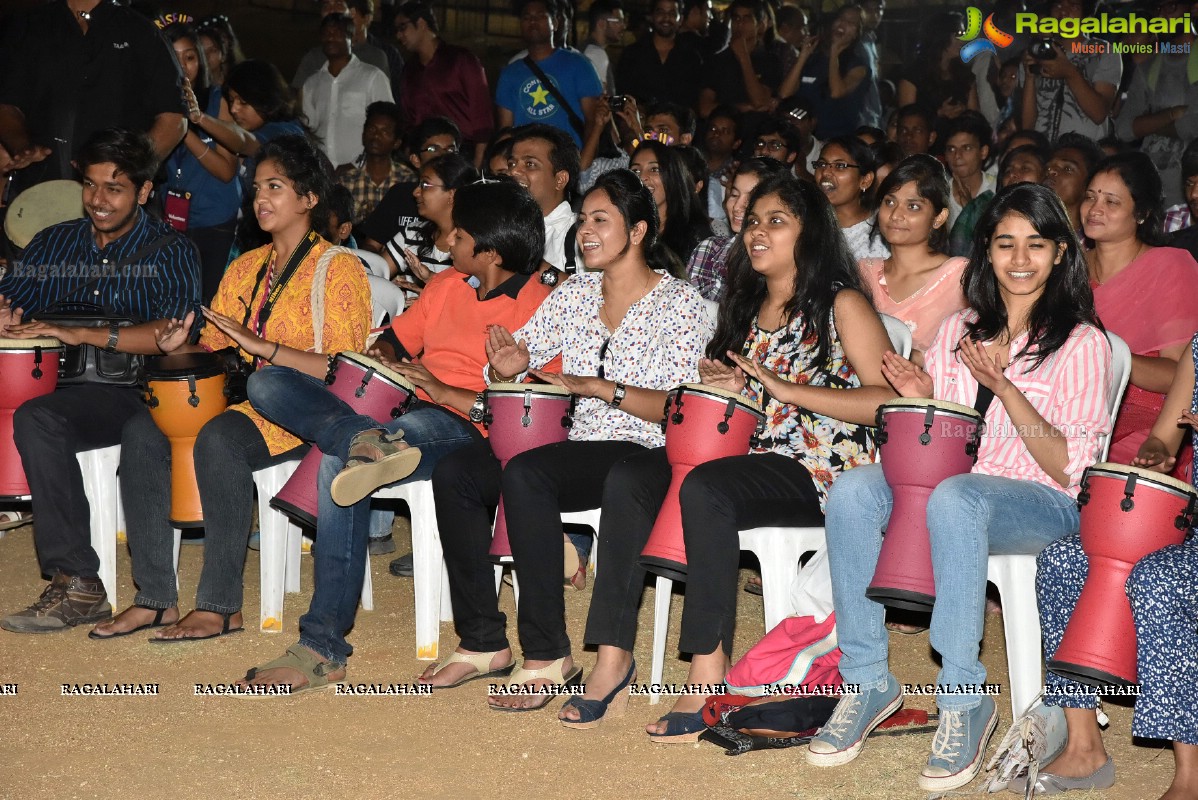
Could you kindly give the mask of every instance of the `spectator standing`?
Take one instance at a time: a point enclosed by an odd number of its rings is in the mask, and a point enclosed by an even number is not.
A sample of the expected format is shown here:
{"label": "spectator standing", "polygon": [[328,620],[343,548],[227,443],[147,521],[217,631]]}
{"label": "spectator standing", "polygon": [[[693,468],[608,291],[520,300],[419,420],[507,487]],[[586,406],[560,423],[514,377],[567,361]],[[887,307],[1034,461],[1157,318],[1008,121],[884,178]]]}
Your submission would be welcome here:
{"label": "spectator standing", "polygon": [[487,78],[479,59],[467,49],[444,42],[440,37],[438,22],[430,5],[422,0],[411,0],[399,6],[394,21],[397,40],[410,56],[404,68],[400,95],[405,116],[405,129],[412,129],[431,117],[444,117],[452,120],[460,130],[465,150],[478,162],[493,130],[493,110]]}
{"label": "spectator standing", "polygon": [[616,89],[611,63],[606,48],[619,43],[625,28],[626,22],[621,0],[594,0],[588,10],[588,40],[583,52],[591,62],[602,83],[604,94],[616,94]]}
{"label": "spectator standing", "polygon": [[719,104],[730,104],[743,112],[766,112],[783,79],[781,63],[776,54],[770,52],[759,37],[759,31],[767,17],[760,0],[733,0],[727,11],[731,32],[731,40],[728,48],[720,52],[705,65],[703,84],[698,103],[698,114],[705,117]]}
{"label": "spectator standing", "polygon": [[695,79],[702,69],[703,61],[699,48],[694,42],[679,38],[679,6],[677,0],[654,0],[651,11],[652,32],[641,36],[636,42],[625,49],[615,70],[615,80],[620,92],[634,96],[642,105],[664,100],[693,108],[698,100],[698,87]]}
{"label": "spectator standing", "polygon": [[73,178],[76,150],[97,131],[116,126],[148,133],[160,160],[171,152],[184,136],[186,111],[180,91],[180,72],[171,49],[152,23],[131,9],[98,0],[54,0],[13,18],[0,45],[0,146],[13,157],[0,173],[18,170],[12,193],[48,180]]}
{"label": "spectator standing", "polygon": [[546,0],[518,0],[516,9],[528,55],[507,65],[500,75],[496,90],[497,122],[500,127],[538,123],[550,125],[571,134],[576,147],[581,147],[586,129],[593,118],[596,100],[602,93],[601,83],[590,62],[579,52],[554,47],[554,7]]}
{"label": "spectator standing", "polygon": [[[292,88],[299,94],[308,78],[320,71],[328,57],[323,53],[321,45],[317,45],[306,52],[302,58],[291,84]],[[353,52],[361,61],[377,68],[385,74],[389,74],[390,66],[386,53],[367,41],[353,43],[352,48]],[[346,0],[320,0],[320,16],[322,20],[330,13],[349,14],[349,8]]]}
{"label": "spectator standing", "polygon": [[348,15],[334,13],[326,16],[320,26],[321,46],[327,60],[323,68],[305,82],[302,96],[304,113],[322,145],[322,149],[335,166],[351,163],[358,155],[368,104],[380,101],[393,102],[387,74],[355,57],[351,48],[353,22]]}

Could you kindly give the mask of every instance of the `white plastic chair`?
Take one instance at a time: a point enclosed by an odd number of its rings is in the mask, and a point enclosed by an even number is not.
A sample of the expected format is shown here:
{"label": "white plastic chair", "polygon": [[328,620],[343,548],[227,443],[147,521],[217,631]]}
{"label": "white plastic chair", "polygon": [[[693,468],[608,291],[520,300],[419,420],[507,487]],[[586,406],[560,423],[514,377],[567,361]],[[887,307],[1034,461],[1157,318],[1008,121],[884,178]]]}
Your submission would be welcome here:
{"label": "white plastic chair", "polygon": [[89,504],[89,520],[91,544],[99,559],[98,575],[106,588],[108,602],[116,612],[117,606],[116,581],[116,551],[121,513],[117,476],[121,449],[119,445],[85,451],[76,454],[82,475],[85,494]]}
{"label": "white plastic chair", "polygon": [[416,658],[422,660],[437,660],[439,655],[439,633],[441,621],[453,621],[448,581],[438,529],[431,480],[414,481],[381,489],[372,496],[379,498],[405,499],[410,509],[411,523],[416,639]]}
{"label": "white plastic chair", "polygon": [[[783,619],[800,611],[796,604],[795,589],[802,571],[798,566],[800,558],[808,552],[818,551],[824,546],[825,532],[823,526],[807,527],[763,527],[740,532],[740,549],[752,552],[758,559],[761,571],[765,627],[767,633]],[[671,579],[658,576],[656,581],[651,673],[651,686],[661,686],[664,669],[665,646],[673,584]],[[905,357],[910,357],[913,342],[911,332],[905,323],[889,315],[879,314],[895,352]],[[650,692],[650,703],[655,704],[661,699],[658,693]]]}
{"label": "white plastic chair", "polygon": [[[1042,670],[1043,658],[1041,632],[1035,586],[1036,570],[1036,555],[1016,555],[991,555],[988,560],[987,579],[995,584],[1002,599],[1004,631],[1010,686],[1010,696],[1013,718],[1018,719],[1042,691]],[[1114,333],[1106,332],[1112,349],[1111,383],[1106,401],[1113,427],[1130,376],[1132,355],[1126,343]],[[1105,460],[1111,442],[1107,435],[1098,461]]]}
{"label": "white plastic chair", "polygon": [[[303,546],[301,528],[292,522],[288,516],[270,506],[270,500],[279,492],[298,466],[299,460],[292,460],[253,472],[257,495],[260,538],[260,582],[261,586],[260,629],[264,632],[281,632],[285,592],[300,592],[300,560]],[[362,609],[373,610],[372,579],[369,556],[367,554],[361,600]]]}

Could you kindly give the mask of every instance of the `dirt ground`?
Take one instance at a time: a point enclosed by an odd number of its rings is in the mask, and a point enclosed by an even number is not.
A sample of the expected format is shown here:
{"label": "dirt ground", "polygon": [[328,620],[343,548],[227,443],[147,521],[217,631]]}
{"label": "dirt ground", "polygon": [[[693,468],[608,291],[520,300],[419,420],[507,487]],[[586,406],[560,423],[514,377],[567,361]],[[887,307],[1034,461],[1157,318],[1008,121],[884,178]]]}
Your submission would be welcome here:
{"label": "dirt ground", "polygon": [[[175,646],[150,646],[141,634],[107,643],[88,640],[85,627],[40,637],[0,631],[0,685],[15,683],[17,694],[0,694],[0,798],[279,798],[296,797],[403,798],[672,797],[677,795],[830,800],[921,798],[915,781],[930,746],[931,733],[873,739],[853,765],[821,771],[807,765],[798,749],[750,753],[731,759],[711,744],[661,746],[650,742],[641,728],[667,709],[633,697],[627,714],[593,731],[569,731],[556,724],[555,709],[525,714],[498,714],[485,709],[486,687],[480,682],[429,697],[351,697],[322,692],[287,698],[197,697],[193,684],[233,681],[249,667],[275,658],[295,640],[296,621],[306,608],[312,583],[311,558],[303,558],[303,594],[287,595],[283,634],[258,633],[258,555],[250,551],[246,567],[247,631],[228,638]],[[373,558],[376,610],[359,613],[348,677],[354,683],[409,683],[426,663],[415,660],[412,581],[390,576],[387,556]],[[1174,759],[1167,749],[1131,744],[1129,707],[1107,707],[1112,723],[1105,740],[1118,765],[1118,784],[1111,791],[1077,796],[1129,800],[1159,797],[1171,780]],[[0,539],[0,608],[5,614],[31,603],[44,586],[37,573],[30,527]],[[936,670],[925,635],[891,637],[893,671],[902,682],[933,682]],[[159,683],[159,696],[133,697],[62,696],[62,683]],[[737,656],[763,634],[761,599],[741,594],[736,647]],[[1006,684],[1001,616],[989,616],[983,658],[993,683]],[[182,597],[193,597],[203,548],[184,546],[181,561]],[[570,634],[580,642],[590,589],[566,596]],[[644,603],[637,655],[645,681],[650,660],[651,602]],[[118,597],[123,605],[133,598],[127,551],[118,560]],[[683,683],[687,665],[673,656],[667,661],[664,681]],[[675,595],[669,653],[675,654],[682,596]],[[442,653],[457,644],[450,624],[441,626]],[[1003,716],[995,742],[1010,723],[1008,699],[998,702]],[[930,698],[912,697],[908,707],[931,709]],[[514,639],[510,589],[502,595]],[[583,666],[593,664],[593,653],[579,653]]]}

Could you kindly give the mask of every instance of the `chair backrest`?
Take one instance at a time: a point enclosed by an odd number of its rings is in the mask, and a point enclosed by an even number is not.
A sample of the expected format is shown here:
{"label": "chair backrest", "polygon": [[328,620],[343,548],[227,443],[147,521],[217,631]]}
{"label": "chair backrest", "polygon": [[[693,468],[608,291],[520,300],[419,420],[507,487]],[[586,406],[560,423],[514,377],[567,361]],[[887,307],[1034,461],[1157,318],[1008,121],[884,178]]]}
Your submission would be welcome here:
{"label": "chair backrest", "polygon": [[393,319],[403,312],[405,305],[405,298],[404,291],[390,281],[369,273],[367,277],[371,288],[372,300],[372,315],[374,328],[382,325],[382,321],[387,315]]}
{"label": "chair backrest", "polygon": [[895,352],[905,358],[910,358],[913,345],[912,333],[905,323],[890,315],[880,313],[879,316],[885,327]]}
{"label": "chair backrest", "polygon": [[705,299],[703,301],[707,315],[713,326],[718,325],[718,315],[719,303],[716,301]]}
{"label": "chair backrest", "polygon": [[[1112,430],[1121,405],[1121,401],[1129,381],[1132,363],[1132,354],[1127,344],[1118,336],[1107,330],[1106,335],[1111,345],[1112,355],[1110,382],[1107,398],[1107,406],[1111,420]],[[1104,439],[1099,461],[1105,461],[1109,450],[1111,437],[1109,433]]]}

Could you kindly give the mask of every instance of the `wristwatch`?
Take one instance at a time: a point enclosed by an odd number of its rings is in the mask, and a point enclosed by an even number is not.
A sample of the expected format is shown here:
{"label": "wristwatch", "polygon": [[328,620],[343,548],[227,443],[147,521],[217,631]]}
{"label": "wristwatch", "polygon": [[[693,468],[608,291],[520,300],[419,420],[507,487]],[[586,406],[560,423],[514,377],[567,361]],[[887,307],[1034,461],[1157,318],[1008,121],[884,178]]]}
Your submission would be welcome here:
{"label": "wristwatch", "polygon": [[104,347],[104,351],[115,354],[119,337],[119,326],[115,323],[111,323],[109,327],[109,334],[107,342]]}
{"label": "wristwatch", "polygon": [[626,387],[623,383],[617,382],[615,384],[612,400],[607,404],[612,408],[619,408],[626,395]]}
{"label": "wristwatch", "polygon": [[476,396],[476,398],[468,413],[470,421],[477,424],[483,422],[485,410],[485,392],[479,392]]}

